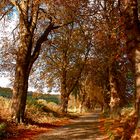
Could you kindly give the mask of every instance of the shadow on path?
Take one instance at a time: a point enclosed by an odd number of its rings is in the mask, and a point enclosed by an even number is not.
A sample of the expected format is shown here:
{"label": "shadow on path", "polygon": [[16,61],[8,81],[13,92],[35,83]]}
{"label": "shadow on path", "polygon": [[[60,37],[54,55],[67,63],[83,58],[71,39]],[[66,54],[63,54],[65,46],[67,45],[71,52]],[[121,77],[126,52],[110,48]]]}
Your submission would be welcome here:
{"label": "shadow on path", "polygon": [[35,140],[107,140],[107,138],[102,134],[98,128],[100,125],[100,123],[98,119],[100,115],[99,111],[94,113],[91,113],[81,117],[77,119],[72,121],[72,124],[70,124],[55,130],[50,132],[39,135]]}

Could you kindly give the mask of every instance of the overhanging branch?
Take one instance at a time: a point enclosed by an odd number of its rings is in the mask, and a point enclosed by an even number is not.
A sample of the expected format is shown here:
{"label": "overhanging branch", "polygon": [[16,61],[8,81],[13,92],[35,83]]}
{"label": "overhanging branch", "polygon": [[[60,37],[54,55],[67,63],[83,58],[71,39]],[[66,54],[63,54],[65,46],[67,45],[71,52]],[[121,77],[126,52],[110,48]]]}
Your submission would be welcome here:
{"label": "overhanging branch", "polygon": [[40,53],[41,47],[41,46],[44,42],[48,40],[48,36],[51,31],[59,28],[67,25],[73,22],[74,21],[70,22],[60,25],[56,26],[55,27],[53,22],[50,22],[49,26],[45,29],[44,33],[39,37],[35,45],[35,47],[31,56],[31,58],[29,64],[29,69],[31,69],[33,64],[38,57]]}

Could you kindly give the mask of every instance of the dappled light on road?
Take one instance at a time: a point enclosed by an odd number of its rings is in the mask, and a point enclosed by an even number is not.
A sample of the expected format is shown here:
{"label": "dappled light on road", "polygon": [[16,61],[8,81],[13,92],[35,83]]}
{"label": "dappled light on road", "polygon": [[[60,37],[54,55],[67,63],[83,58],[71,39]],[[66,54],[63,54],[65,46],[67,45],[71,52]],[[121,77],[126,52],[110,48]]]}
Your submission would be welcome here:
{"label": "dappled light on road", "polygon": [[105,140],[105,139],[107,140],[107,136],[105,136],[103,132],[100,131],[98,127],[101,125],[98,118],[100,114],[98,113],[91,113],[84,116],[82,116],[78,119],[73,120],[71,124],[65,126],[55,130],[51,132],[42,134],[35,139],[38,140]]}

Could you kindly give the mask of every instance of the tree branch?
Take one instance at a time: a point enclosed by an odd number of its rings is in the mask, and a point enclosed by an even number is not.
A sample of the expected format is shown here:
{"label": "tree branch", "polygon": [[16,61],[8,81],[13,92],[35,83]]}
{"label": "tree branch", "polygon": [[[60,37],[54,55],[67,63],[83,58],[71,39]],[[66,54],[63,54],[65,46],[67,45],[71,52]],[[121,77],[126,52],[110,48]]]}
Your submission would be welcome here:
{"label": "tree branch", "polygon": [[37,22],[39,11],[39,3],[36,7],[38,8],[34,9],[32,5],[31,18],[29,22],[30,22],[30,31],[33,32],[34,32],[34,31],[36,27]]}
{"label": "tree branch", "polygon": [[4,17],[4,16],[8,14],[13,8],[15,6],[10,7],[6,12],[4,12],[0,18],[0,22]]}

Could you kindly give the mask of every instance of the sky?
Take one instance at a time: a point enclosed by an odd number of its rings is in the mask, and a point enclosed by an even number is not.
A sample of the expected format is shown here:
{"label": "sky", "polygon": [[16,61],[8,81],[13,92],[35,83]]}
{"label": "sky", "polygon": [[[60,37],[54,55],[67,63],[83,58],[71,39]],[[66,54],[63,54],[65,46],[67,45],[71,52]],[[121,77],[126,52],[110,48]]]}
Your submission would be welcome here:
{"label": "sky", "polygon": [[0,77],[0,86],[3,87],[9,87],[10,86],[10,82],[7,76],[7,78],[5,77]]}
{"label": "sky", "polygon": [[[2,77],[1,75],[0,80],[0,87],[12,87],[10,85],[10,81],[8,77]],[[37,90],[35,89],[30,87],[29,86],[28,91],[32,91],[33,92]],[[52,91],[51,94],[61,94],[58,92]],[[48,89],[46,88],[44,88],[44,93],[47,93]]]}
{"label": "sky", "polygon": [[[12,88],[11,84],[10,77],[6,77],[2,75],[0,75],[0,87],[5,87]],[[28,91],[36,92],[38,91],[34,88],[30,87],[29,86]],[[43,94],[46,93],[48,93],[48,89],[46,88],[43,89]],[[52,91],[50,94],[60,94],[60,93],[53,90]]]}
{"label": "sky", "polygon": [[[12,18],[11,17],[9,21],[5,20],[1,20],[0,23],[0,50],[1,52],[2,43],[1,38],[5,36],[12,40],[12,34],[11,34],[13,30],[13,28],[14,30],[18,22],[18,15],[15,13],[13,13]],[[2,74],[0,77],[0,87],[11,87],[10,84],[10,77],[4,77]],[[29,87],[28,90],[31,91],[35,91],[37,90],[31,87]],[[52,91],[52,94],[59,94],[58,92]],[[47,88],[44,88],[44,92],[47,93]]]}
{"label": "sky", "polygon": [[[7,39],[12,39],[12,33],[11,35],[12,30],[16,27],[17,17],[17,15],[13,13],[12,17],[9,21],[2,19],[0,22],[0,51],[1,53],[2,42],[3,41],[1,41],[3,36],[5,36],[9,38]],[[9,87],[10,86],[10,82],[9,77],[4,77],[2,74],[0,77],[0,86],[3,87]]]}

